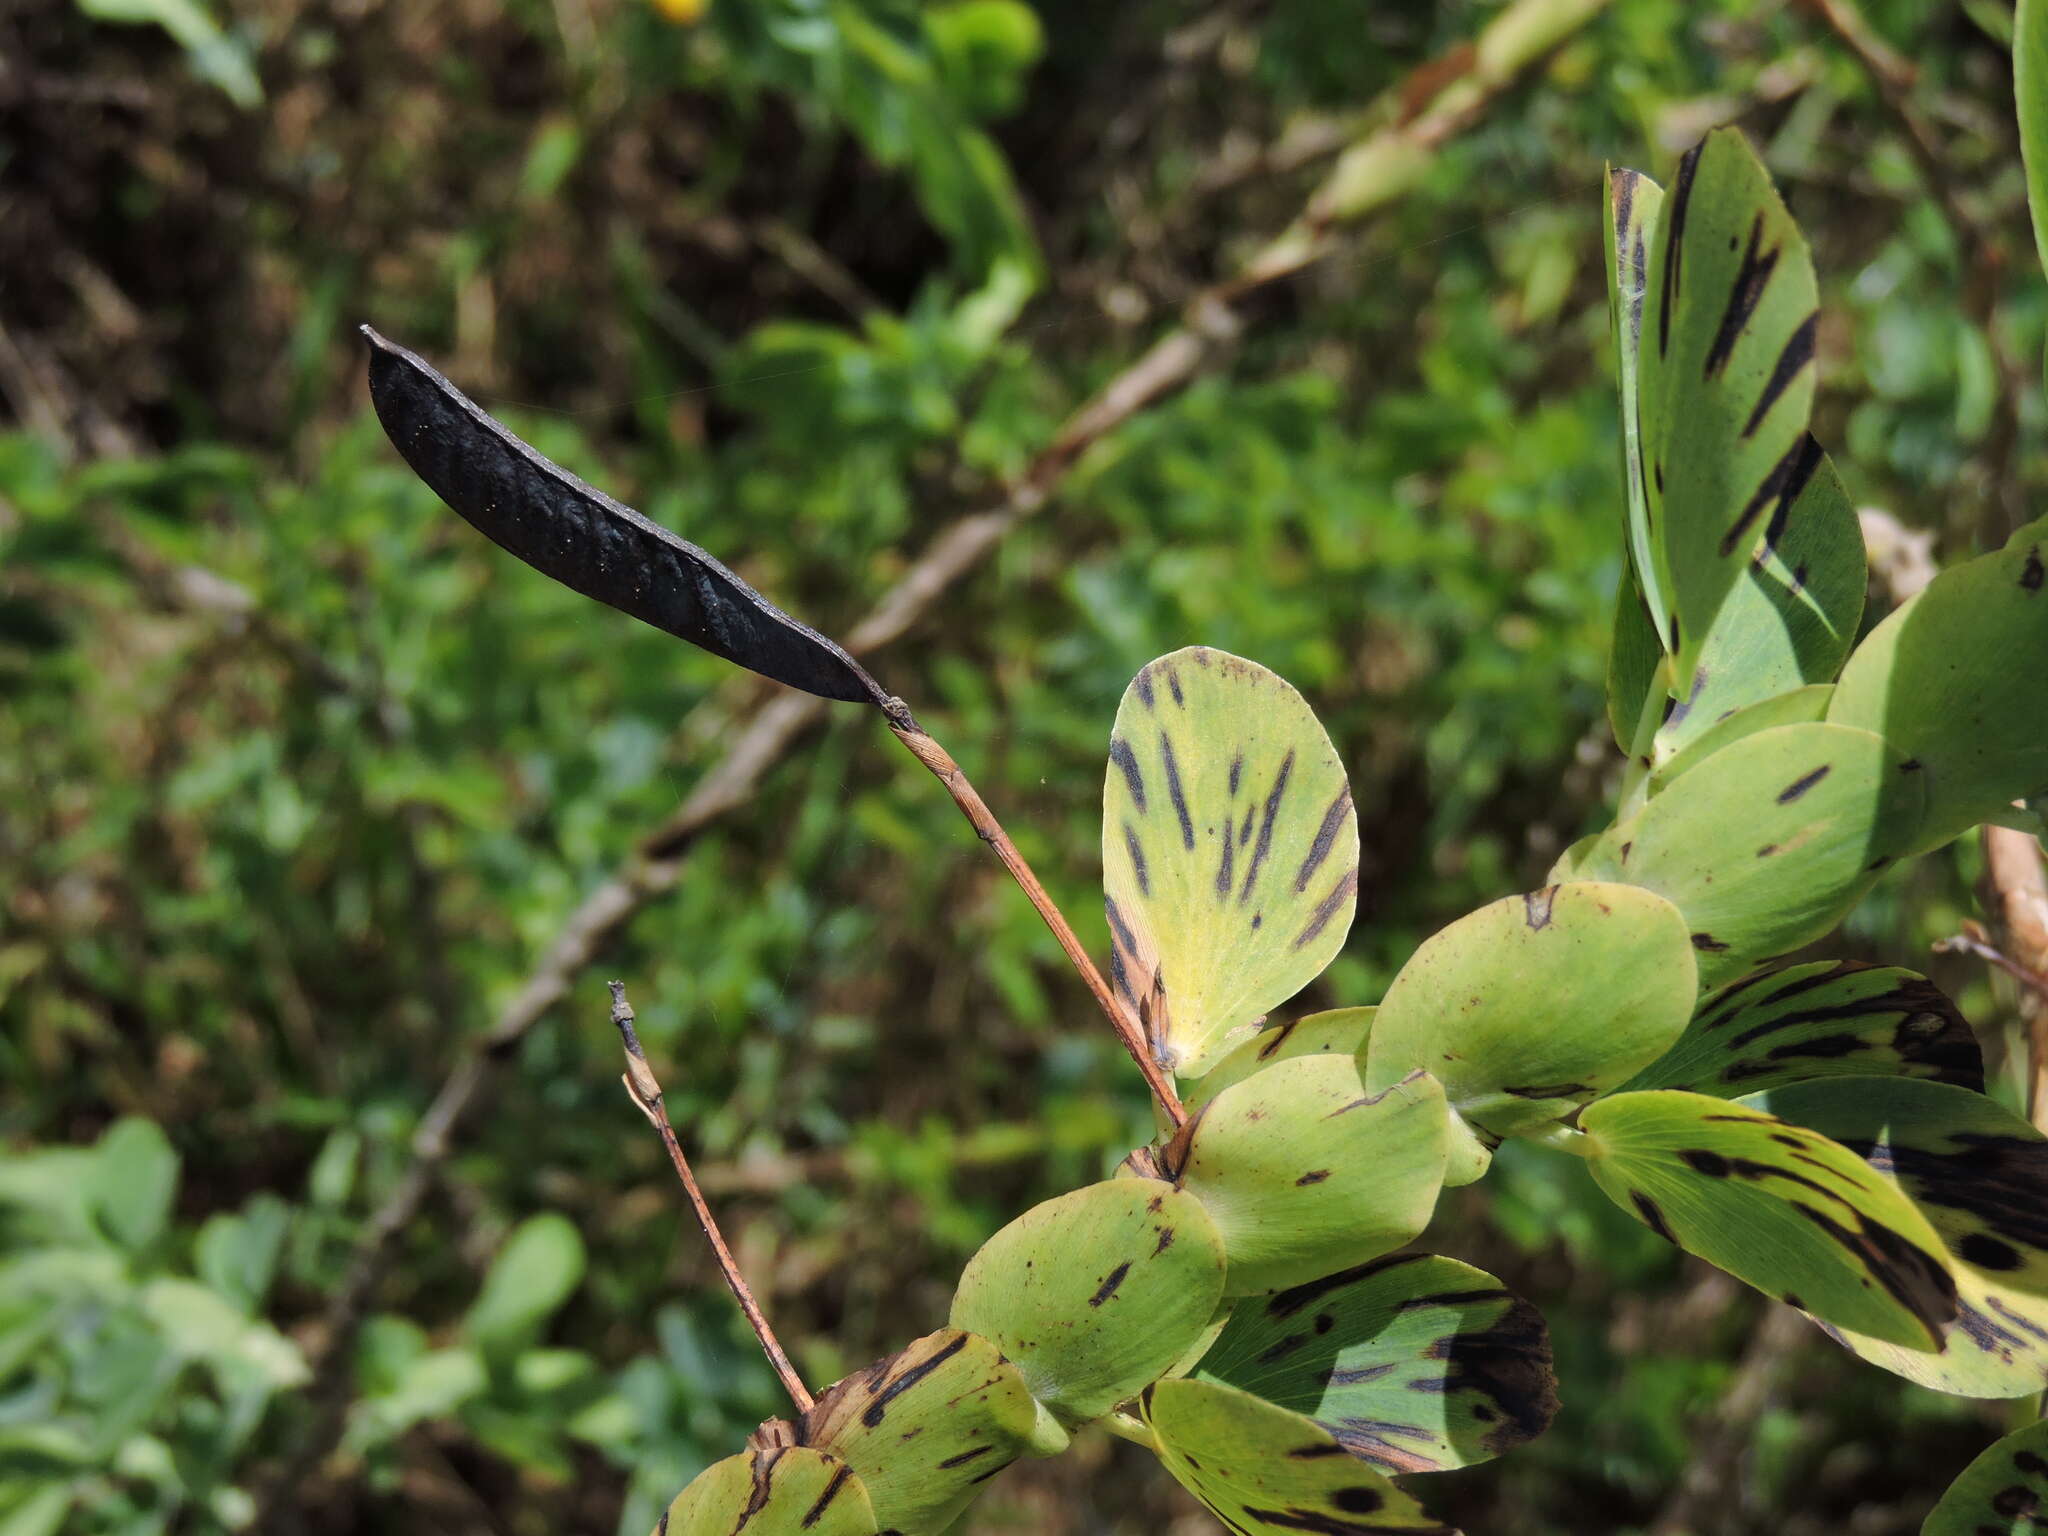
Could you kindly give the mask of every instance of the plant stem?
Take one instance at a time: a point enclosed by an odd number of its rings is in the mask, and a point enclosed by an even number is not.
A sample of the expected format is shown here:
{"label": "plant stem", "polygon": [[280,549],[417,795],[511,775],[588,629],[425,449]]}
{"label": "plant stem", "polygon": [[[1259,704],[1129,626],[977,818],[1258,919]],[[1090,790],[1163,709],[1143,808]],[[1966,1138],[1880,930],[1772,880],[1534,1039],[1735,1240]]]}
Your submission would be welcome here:
{"label": "plant stem", "polygon": [[936,776],[985,843],[991,848],[1054,935],[1139,1068],[1165,1116],[1176,1129],[1186,1122],[1186,1114],[1172,1085],[1151,1052],[1141,1027],[1107,984],[1073,930],[994,815],[950,754],[916,722],[905,707],[890,712],[890,729],[917,760]]}
{"label": "plant stem", "polygon": [[667,1116],[660,1087],[649,1067],[635,1032],[635,1016],[627,1000],[623,981],[608,982],[612,1000],[611,1019],[620,1032],[629,1068],[622,1078],[636,1104],[659,1133],[726,1282],[771,1364],[800,1414],[809,1412],[815,1402],[780,1344],[724,1240]]}

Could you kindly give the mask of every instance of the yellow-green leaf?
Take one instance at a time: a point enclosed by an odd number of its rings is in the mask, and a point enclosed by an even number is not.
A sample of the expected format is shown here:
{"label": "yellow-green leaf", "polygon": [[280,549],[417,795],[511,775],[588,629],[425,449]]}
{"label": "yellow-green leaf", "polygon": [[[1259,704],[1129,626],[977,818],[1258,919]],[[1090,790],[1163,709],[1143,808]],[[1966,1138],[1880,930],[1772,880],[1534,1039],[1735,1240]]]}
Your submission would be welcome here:
{"label": "yellow-green leaf", "polygon": [[2048,1420],[2038,1420],[2003,1438],[1975,1459],[1943,1496],[1922,1527],[1920,1536],[2038,1536],[2048,1515]]}
{"label": "yellow-green leaf", "polygon": [[988,1339],[950,1327],[928,1335],[844,1379],[820,1395],[797,1426],[800,1442],[837,1455],[855,1470],[883,1529],[942,1532],[960,1516],[981,1484],[1022,1454],[1054,1454],[1065,1446],[1067,1434],[1031,1396],[1019,1372]]}
{"label": "yellow-green leaf", "polygon": [[1320,1422],[1349,1452],[1393,1474],[1446,1470],[1487,1460],[1544,1432],[1558,1407],[1549,1336],[1540,1313],[1490,1275],[1458,1261],[1430,1254],[1401,1254],[1240,1305],[1194,1371],[1197,1378],[1227,1384]]}
{"label": "yellow-green leaf", "polygon": [[1375,1091],[1420,1068],[1439,1077],[1455,1114],[1486,1137],[1497,1138],[1545,1126],[1616,1086],[1664,1053],[1685,1029],[1697,992],[1695,955],[1685,918],[1670,901],[1637,885],[1579,881],[1493,902],[1427,939],[1398,974],[1376,1016],[1363,1059],[1366,1086]]}
{"label": "yellow-green leaf", "polygon": [[757,1447],[714,1463],[693,1480],[672,1503],[657,1530],[657,1536],[730,1536],[743,1528],[748,1536],[875,1536],[879,1528],[860,1478],[837,1456],[799,1445]]}
{"label": "yellow-green leaf", "polygon": [[1863,1158],[1874,1174],[1908,1198],[1924,1215],[1943,1244],[1958,1287],[1957,1316],[1944,1329],[1938,1349],[1868,1338],[1843,1328],[1830,1329],[1842,1343],[1863,1358],[1938,1392],[2003,1399],[2048,1389],[2048,1139],[2022,1119],[1979,1093],[1946,1084],[1901,1078],[1856,1077],[1783,1086],[1741,1101],[1820,1132]]}
{"label": "yellow-green leaf", "polygon": [[[1582,878],[1633,882],[1661,894],[1683,913],[1698,955],[1701,985],[1714,986],[1827,933],[1843,918],[1905,842],[1921,816],[1921,775],[1871,731],[1827,723],[1777,726],[1739,739],[1653,797],[1632,819],[1602,836],[1578,861]],[[1374,1038],[1386,1029],[1384,1010]]]}
{"label": "yellow-green leaf", "polygon": [[1120,1178],[1080,1188],[1032,1208],[992,1236],[967,1264],[953,1300],[950,1324],[988,1339],[1017,1367],[1031,1393],[1069,1426],[1101,1416],[1180,1360],[1208,1326],[1223,1295],[1225,1260],[1219,1231],[1194,1196],[1152,1178]]}
{"label": "yellow-green leaf", "polygon": [[1419,1071],[1375,1094],[1367,1094],[1353,1056],[1314,1055],[1281,1062],[1226,1089],[1205,1105],[1163,1154],[1169,1171],[1202,1205],[1224,1241],[1227,1295],[1247,1295],[1296,1285],[1379,1256],[1413,1239],[1428,1224],[1444,1174],[1447,1128],[1444,1092],[1437,1080]]}
{"label": "yellow-green leaf", "polygon": [[1103,862],[1115,981],[1145,1026],[1158,1059],[1183,1077],[1200,1077],[1267,1013],[1315,978],[1341,948],[1356,908],[1358,827],[1344,770],[1314,713],[1296,691],[1268,669],[1219,651],[1196,646],[1156,660],[1139,672],[1123,699],[1113,731],[1104,794]]}
{"label": "yellow-green leaf", "polygon": [[1377,1010],[1369,1006],[1322,1011],[1266,1030],[1239,1044],[1204,1076],[1191,1084],[1182,1099],[1190,1115],[1222,1091],[1270,1065],[1302,1056],[1328,1054],[1356,1055],[1363,1047]]}
{"label": "yellow-green leaf", "polygon": [[1811,1130],[1721,1099],[1673,1090],[1619,1094],[1588,1106],[1581,1118],[1591,1173],[1609,1197],[1666,1239],[1827,1323],[1919,1348],[1937,1341],[1956,1314],[1956,1289],[1941,1240],[1917,1208],[1852,1152]]}
{"label": "yellow-green leaf", "polygon": [[1154,1436],[1157,1453],[1168,1471],[1232,1531],[1253,1536],[1287,1536],[1291,1533],[1397,1533],[1401,1536],[1458,1536],[1458,1532],[1431,1519],[1413,1498],[1375,1470],[1353,1458],[1325,1428],[1302,1415],[1219,1383],[1181,1379],[1159,1382],[1140,1398],[1140,1416]]}
{"label": "yellow-green leaf", "polygon": [[2016,532],[2004,549],[1948,569],[1878,625],[1850,658],[1829,705],[1829,721],[1880,733],[1916,767],[1926,798],[1924,817],[1904,853],[1935,849],[1972,826],[2005,816],[2013,801],[2048,792],[2048,604],[2048,518]]}

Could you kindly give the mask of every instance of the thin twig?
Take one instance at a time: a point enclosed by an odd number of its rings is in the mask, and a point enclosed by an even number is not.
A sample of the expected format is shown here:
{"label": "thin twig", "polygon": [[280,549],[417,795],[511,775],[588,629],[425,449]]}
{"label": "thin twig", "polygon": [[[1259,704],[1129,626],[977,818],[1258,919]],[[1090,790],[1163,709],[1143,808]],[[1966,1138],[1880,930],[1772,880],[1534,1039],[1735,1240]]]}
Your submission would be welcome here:
{"label": "thin twig", "polygon": [[[824,701],[790,690],[774,695],[732,730],[730,746],[679,809],[642,839],[618,870],[593,890],[564,924],[523,985],[450,1070],[413,1139],[406,1170],[366,1223],[340,1286],[329,1300],[307,1350],[313,1420],[260,1493],[246,1536],[275,1536],[293,1499],[341,1438],[353,1347],[374,1294],[394,1260],[397,1237],[414,1222],[450,1149],[450,1132],[471,1112],[500,1065],[569,992],[586,968],[637,913],[675,887],[696,838],[750,800],[767,774],[824,713]],[[934,540],[842,642],[853,655],[864,656],[901,639],[953,585],[989,557],[1010,530],[1046,506],[1070,469],[1089,448],[1229,355],[1243,324],[1231,302],[1306,265],[1308,257],[1266,272],[1247,272],[1196,295],[1173,328],[1072,414],[1047,446],[991,507],[960,518]],[[1480,43],[1555,11],[1563,20],[1544,28],[1540,51],[1494,49],[1481,102],[1491,101],[1568,31],[1589,22],[1606,0],[1517,0],[1489,26]],[[1386,205],[1382,198],[1343,216],[1361,217]],[[1470,106],[1468,79],[1455,87]]]}
{"label": "thin twig", "polygon": [[2034,971],[2012,959],[1987,940],[1966,930],[1932,945],[1935,953],[1959,953],[1972,955],[2004,971],[2026,986],[2048,997],[2048,976]]}
{"label": "thin twig", "polygon": [[621,1077],[634,1101],[660,1135],[725,1280],[776,1373],[800,1413],[808,1413],[815,1401],[793,1366],[746,1281],[717,1224],[666,1113],[662,1091],[647,1062],[635,1030],[635,1016],[626,997],[624,982],[612,979],[608,984],[611,997],[611,1020],[620,1033],[627,1058],[627,1072]]}
{"label": "thin twig", "polygon": [[1171,1082],[1160,1066],[1141,1026],[1105,981],[1075,933],[985,802],[949,753],[904,711],[900,720],[892,719],[891,727],[898,740],[940,781],[961,811],[1007,869],[1056,938],[1144,1076],[1161,1110],[1177,1130],[1187,1117]]}

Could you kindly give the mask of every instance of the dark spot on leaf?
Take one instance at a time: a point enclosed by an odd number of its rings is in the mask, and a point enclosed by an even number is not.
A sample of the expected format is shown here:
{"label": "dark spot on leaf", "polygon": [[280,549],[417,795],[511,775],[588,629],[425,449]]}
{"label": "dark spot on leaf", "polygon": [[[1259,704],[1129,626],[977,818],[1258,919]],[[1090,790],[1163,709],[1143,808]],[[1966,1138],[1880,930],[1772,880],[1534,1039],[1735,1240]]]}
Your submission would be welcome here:
{"label": "dark spot on leaf", "polygon": [[1717,940],[1710,934],[1703,932],[1696,932],[1690,935],[1691,942],[1698,951],[1718,953],[1727,951],[1730,947],[1727,943]]}
{"label": "dark spot on leaf", "polygon": [[1777,803],[1782,805],[1791,803],[1799,799],[1825,778],[1831,770],[1831,764],[1823,764],[1792,782],[1776,796]]}
{"label": "dark spot on leaf", "polygon": [[1112,1270],[1091,1297],[1088,1304],[1092,1307],[1099,1308],[1112,1298],[1129,1273],[1131,1266],[1130,1261],[1125,1261]]}
{"label": "dark spot on leaf", "polygon": [[1327,1169],[1309,1171],[1295,1181],[1296,1187],[1305,1187],[1320,1183],[1328,1179],[1331,1174],[1331,1170]]}

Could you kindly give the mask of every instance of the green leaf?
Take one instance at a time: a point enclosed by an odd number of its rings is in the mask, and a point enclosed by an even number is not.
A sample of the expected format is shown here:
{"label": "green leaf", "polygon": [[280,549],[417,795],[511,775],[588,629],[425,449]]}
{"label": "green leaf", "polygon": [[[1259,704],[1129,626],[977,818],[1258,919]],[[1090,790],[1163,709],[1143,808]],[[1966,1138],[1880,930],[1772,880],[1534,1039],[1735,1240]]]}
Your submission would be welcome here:
{"label": "green leaf", "polygon": [[1579,863],[1586,878],[1628,881],[1658,892],[1683,911],[1699,960],[1700,984],[1714,986],[1830,931],[1861,897],[1919,822],[1922,774],[1906,771],[1902,756],[1870,731],[1830,723],[1777,726],[1740,739],[1654,797],[1634,818],[1606,834]]}
{"label": "green leaf", "polygon": [[985,1337],[949,1328],[928,1335],[825,1390],[799,1424],[800,1441],[843,1458],[865,1486],[877,1522],[885,1529],[944,1531],[964,1512],[982,1483],[1023,1453],[1053,1454],[1066,1446],[1067,1434],[1032,1397],[1017,1369]]}
{"label": "green leaf", "polygon": [[2048,272],[2048,0],[2018,0],[2014,21],[2013,56],[2015,97],[2030,209],[2039,257],[2044,270]]}
{"label": "green leaf", "polygon": [[1363,1533],[1385,1531],[1407,1536],[1458,1536],[1452,1529],[1432,1520],[1414,1499],[1375,1470],[1354,1459],[1327,1429],[1302,1415],[1219,1383],[1181,1379],[1159,1382],[1142,1396],[1139,1415],[1154,1436],[1157,1453],[1170,1474],[1236,1533]]}
{"label": "green leaf", "polygon": [[90,1177],[91,1199],[102,1229],[122,1248],[133,1253],[147,1247],[163,1232],[175,1196],[179,1177],[179,1158],[156,1123],[142,1118],[123,1118],[104,1132],[95,1150]]}
{"label": "green leaf", "polygon": [[2048,618],[2048,518],[2018,531],[2003,549],[1948,569],[1876,627],[1851,657],[1830,704],[1829,721],[1879,732],[1916,766],[1925,787],[1925,816],[1905,853],[1931,850],[1980,822],[1999,820],[2013,802],[2048,791]]}
{"label": "green leaf", "polygon": [[1956,1292],[1939,1238],[1918,1210],[1856,1155],[1819,1134],[1720,1099],[1672,1090],[1620,1094],[1589,1106],[1580,1117],[1591,1173],[1608,1197],[1665,1238],[1763,1291],[1830,1323],[1900,1344],[1926,1346],[1956,1317]]}
{"label": "green leaf", "polygon": [[[1832,680],[1849,654],[1861,618],[1867,578],[1860,524],[1832,461],[1812,447],[1818,458],[1793,498],[1781,529],[1769,545],[1758,550],[1728,589],[1685,679],[1685,692],[1672,705],[1655,738],[1654,759],[1665,764],[1745,710],[1788,693]],[[1785,719],[1810,718],[1802,707],[1785,714]]]}
{"label": "green leaf", "polygon": [[1759,970],[1704,998],[1676,1046],[1624,1085],[1623,1092],[1671,1088],[1730,1098],[1809,1079],[1849,1075],[1893,1075],[1944,1082],[1979,1091],[1983,1088],[1982,1059],[1973,1030],[1951,1001],[1925,977],[1903,969],[1842,960]]}
{"label": "green leaf", "polygon": [[745,1536],[876,1536],[878,1525],[862,1480],[838,1457],[804,1446],[785,1445],[751,1449],[712,1464],[696,1477],[670,1505],[659,1528],[661,1536],[733,1536],[744,1529]]}
{"label": "green leaf", "polygon": [[1919,1208],[1943,1244],[1958,1288],[1958,1312],[1934,1350],[1864,1337],[1840,1328],[1829,1330],[1855,1354],[1926,1387],[1962,1396],[2004,1398],[2038,1393],[2048,1386],[2048,1140],[2023,1119],[1980,1094],[1945,1083],[1861,1076],[1779,1087],[1740,1102],[1820,1132],[1865,1159],[1873,1173]]}
{"label": "green leaf", "polygon": [[2003,1438],[1976,1458],[1942,1497],[1921,1528],[1921,1536],[2039,1536],[2044,1511],[2048,1511],[2048,1420],[2038,1420]]}
{"label": "green leaf", "polygon": [[1428,1224],[1444,1174],[1447,1134],[1444,1092],[1437,1080],[1419,1071],[1368,1096],[1352,1056],[1316,1054],[1268,1067],[1214,1097],[1168,1146],[1162,1160],[1179,1185],[1199,1200],[1222,1238],[1227,1264],[1226,1295],[1242,1296],[1296,1285],[1378,1256],[1413,1239]]}
{"label": "green leaf", "polygon": [[1663,652],[1633,568],[1625,568],[1617,594],[1607,674],[1608,722],[1622,753],[1633,754],[1645,715],[1668,696],[1664,686]]}
{"label": "green leaf", "polygon": [[172,36],[186,51],[196,73],[229,96],[237,106],[249,110],[262,104],[263,93],[246,46],[223,31],[199,0],[75,0],[80,11],[93,19],[121,23],[154,23]]}
{"label": "green leaf", "polygon": [[1549,1336],[1540,1313],[1488,1274],[1454,1260],[1429,1254],[1402,1254],[1239,1306],[1194,1373],[1198,1379],[1221,1382],[1318,1421],[1349,1453],[1395,1474],[1453,1469],[1489,1459],[1544,1432],[1558,1407]]}
{"label": "green leaf", "polygon": [[1648,284],[1648,245],[1664,192],[1639,172],[1608,166],[1606,179],[1609,216],[1603,226],[1611,336],[1615,346],[1622,432],[1626,546],[1623,577],[1619,586],[1608,677],[1608,718],[1621,751],[1633,753],[1640,721],[1663,690],[1661,627],[1657,617],[1671,611],[1657,577],[1643,460],[1640,401],[1641,338]]}
{"label": "green leaf", "polygon": [[1104,798],[1103,858],[1116,984],[1145,1024],[1159,1059],[1183,1077],[1199,1077],[1267,1013],[1312,981],[1341,949],[1355,912],[1358,868],[1357,822],[1344,769],[1314,713],[1294,689],[1267,669],[1220,651],[1193,647],[1156,660],[1139,672],[1125,695],[1113,729]]}
{"label": "green leaf", "polygon": [[1738,129],[1718,129],[1683,157],[1659,208],[1651,247],[1640,351],[1640,406],[1650,552],[1643,580],[1680,689],[1689,688],[1732,590],[1743,579],[1777,580],[1768,560],[1821,457],[1806,431],[1813,393],[1817,288],[1806,244],[1763,167]]}
{"label": "green leaf", "polygon": [[1720,750],[1748,736],[1778,725],[1816,723],[1824,720],[1833,692],[1831,684],[1805,685],[1743,707],[1715,722],[1690,740],[1684,748],[1655,767],[1648,776],[1648,792],[1653,796]]}
{"label": "green leaf", "polygon": [[1620,1083],[1665,1052],[1686,1026],[1697,992],[1695,957],[1685,918],[1668,900],[1635,885],[1579,881],[1497,901],[1455,922],[1425,941],[1398,974],[1379,1010],[1365,1054],[1364,1082],[1374,1090],[1418,1068],[1439,1076],[1455,1114],[1488,1141],[1546,1126]]}
{"label": "green leaf", "polygon": [[1141,1389],[1184,1355],[1208,1325],[1224,1292],[1223,1240],[1198,1199],[1158,1180],[1121,1178],[1081,1188],[1034,1207],[997,1232],[968,1262],[954,1297],[950,1325],[983,1335],[1015,1363],[1033,1395],[1069,1425],[1097,1418]]}
{"label": "green leaf", "polygon": [[1330,1054],[1357,1055],[1363,1048],[1377,1010],[1371,1006],[1330,1010],[1308,1015],[1263,1031],[1240,1044],[1183,1094],[1183,1106],[1191,1115],[1223,1090],[1274,1064],[1304,1056]]}
{"label": "green leaf", "polygon": [[485,1347],[499,1347],[525,1340],[568,1299],[583,1277],[586,1253],[579,1233],[568,1219],[556,1213],[543,1213],[522,1223],[508,1238],[487,1275],[482,1290],[463,1321],[466,1334]]}
{"label": "green leaf", "polygon": [[217,1214],[202,1225],[195,1244],[195,1269],[209,1286],[233,1300],[246,1314],[256,1312],[269,1288],[290,1219],[289,1207],[274,1195],[263,1194],[253,1198],[241,1214]]}

